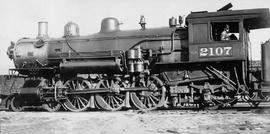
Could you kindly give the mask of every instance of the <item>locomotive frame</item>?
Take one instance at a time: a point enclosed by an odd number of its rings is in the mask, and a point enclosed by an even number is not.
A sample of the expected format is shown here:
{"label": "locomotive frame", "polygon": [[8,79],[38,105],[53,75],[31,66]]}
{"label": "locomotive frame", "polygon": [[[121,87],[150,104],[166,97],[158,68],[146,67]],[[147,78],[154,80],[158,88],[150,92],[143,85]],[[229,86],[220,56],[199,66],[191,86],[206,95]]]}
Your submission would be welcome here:
{"label": "locomotive frame", "polygon": [[[95,108],[112,111],[128,108],[135,108],[145,110],[151,110],[162,107],[186,107],[195,106],[214,109],[228,106],[232,106],[241,100],[248,102],[253,106],[258,106],[261,101],[268,101],[270,92],[269,67],[269,43],[263,46],[262,70],[254,70],[249,56],[250,46],[248,34],[250,30],[270,27],[270,20],[269,9],[228,10],[227,6],[216,12],[193,12],[188,15],[185,23],[188,25],[180,26],[183,19],[179,18],[180,25],[176,25],[176,19],[172,17],[169,21],[170,27],[149,29],[145,27],[145,20],[143,16],[140,22],[142,29],[138,30],[120,31],[118,19],[112,18],[105,18],[101,24],[101,31],[95,34],[87,36],[80,36],[78,25],[72,22],[68,23],[65,27],[65,32],[63,38],[50,38],[47,33],[47,23],[41,21],[38,37],[33,39],[20,39],[17,43],[13,43],[8,50],[8,55],[14,62],[16,69],[9,69],[12,73],[16,72],[21,77],[25,77],[26,81],[17,91],[5,98],[5,106],[15,111],[21,111],[29,107],[42,107],[48,111],[57,111],[62,107],[71,111],[77,112]],[[235,40],[221,41],[219,37],[225,25],[229,25],[236,36]],[[41,26],[45,27],[43,32]]]}

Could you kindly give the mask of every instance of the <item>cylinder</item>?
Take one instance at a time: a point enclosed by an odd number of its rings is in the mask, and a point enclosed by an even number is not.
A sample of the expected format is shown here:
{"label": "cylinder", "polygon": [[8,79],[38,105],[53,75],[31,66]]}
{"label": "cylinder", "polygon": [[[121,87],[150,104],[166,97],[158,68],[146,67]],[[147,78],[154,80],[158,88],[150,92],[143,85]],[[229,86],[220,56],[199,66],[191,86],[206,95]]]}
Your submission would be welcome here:
{"label": "cylinder", "polygon": [[132,50],[127,51],[127,55],[128,59],[135,59],[135,50],[131,49]]}
{"label": "cylinder", "polygon": [[20,88],[19,90],[19,94],[22,95],[30,95],[39,96],[40,94],[40,89],[35,87],[30,87],[26,88]]}
{"label": "cylinder", "polygon": [[28,102],[28,103],[31,102],[39,102],[42,97],[42,92],[41,94],[40,88],[36,87],[29,87],[27,88],[20,88],[16,91],[18,91],[18,95],[20,95],[23,99],[24,100]]}
{"label": "cylinder", "polygon": [[142,53],[140,48],[137,48],[135,51],[135,58],[137,59],[141,59],[142,57]]}
{"label": "cylinder", "polygon": [[261,49],[262,53],[262,75],[264,83],[264,85],[269,85],[270,87],[270,52],[269,54],[270,50],[270,41],[265,42],[267,43],[262,44],[262,48],[261,46],[262,50]]}
{"label": "cylinder", "polygon": [[143,72],[144,70],[144,63],[142,61],[138,61],[134,63],[134,71],[137,72]]}
{"label": "cylinder", "polygon": [[132,73],[134,72],[134,65],[133,61],[129,61],[128,67],[128,71]]}
{"label": "cylinder", "polygon": [[48,38],[48,22],[38,22],[38,34],[37,38]]}

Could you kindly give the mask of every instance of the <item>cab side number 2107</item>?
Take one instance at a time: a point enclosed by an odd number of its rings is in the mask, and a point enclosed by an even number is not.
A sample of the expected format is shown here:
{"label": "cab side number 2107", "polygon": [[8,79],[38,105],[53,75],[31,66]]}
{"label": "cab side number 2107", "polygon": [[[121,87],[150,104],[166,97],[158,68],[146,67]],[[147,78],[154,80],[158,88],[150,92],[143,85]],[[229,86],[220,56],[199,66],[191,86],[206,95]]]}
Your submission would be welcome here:
{"label": "cab side number 2107", "polygon": [[232,56],[232,47],[225,46],[223,47],[205,47],[199,48],[199,57],[212,57],[227,56]]}

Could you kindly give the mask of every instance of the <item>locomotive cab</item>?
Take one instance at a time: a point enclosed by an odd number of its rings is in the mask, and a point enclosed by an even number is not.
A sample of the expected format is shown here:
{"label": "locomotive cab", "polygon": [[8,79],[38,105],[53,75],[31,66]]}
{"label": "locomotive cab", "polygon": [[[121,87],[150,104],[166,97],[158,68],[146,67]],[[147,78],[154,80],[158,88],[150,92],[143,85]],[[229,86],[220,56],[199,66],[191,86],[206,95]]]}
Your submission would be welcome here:
{"label": "locomotive cab", "polygon": [[[242,84],[248,83],[252,83],[251,81],[252,73],[250,76],[252,66],[250,62],[251,57],[249,52],[251,51],[250,45],[249,34],[250,30],[252,30],[270,27],[270,20],[269,9],[249,9],[245,10],[225,10],[214,12],[194,12],[187,16],[188,27],[189,37],[189,59],[191,62],[214,63],[219,63],[219,66],[221,66],[230,73],[237,74],[234,79],[239,79],[243,82]],[[226,39],[221,36],[227,36],[227,39]],[[267,62],[270,62],[265,60],[261,62]],[[265,74],[266,70],[265,72],[264,70],[263,75]]]}
{"label": "locomotive cab", "polygon": [[[210,12],[196,12],[192,13],[187,17],[189,36],[189,42],[190,46],[189,51],[190,52],[189,57],[190,61],[196,62],[197,61],[205,61],[236,60],[246,60],[248,56],[247,50],[248,48],[248,34],[250,30],[269,27],[269,21],[265,18],[269,19],[269,9],[250,9],[248,10],[242,10]],[[230,35],[229,39],[223,40],[221,39],[222,33],[226,27],[229,27],[228,36]]]}

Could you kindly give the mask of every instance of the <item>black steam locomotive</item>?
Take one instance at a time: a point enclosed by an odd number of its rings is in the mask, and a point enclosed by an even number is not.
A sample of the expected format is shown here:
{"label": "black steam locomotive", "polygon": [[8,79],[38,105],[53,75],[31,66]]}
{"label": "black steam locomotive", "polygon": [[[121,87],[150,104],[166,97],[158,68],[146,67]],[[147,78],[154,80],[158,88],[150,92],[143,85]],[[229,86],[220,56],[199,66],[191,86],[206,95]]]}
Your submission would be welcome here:
{"label": "black steam locomotive", "polygon": [[[101,29],[98,33],[87,36],[79,36],[79,26],[71,21],[64,26],[64,36],[60,38],[50,38],[47,33],[47,22],[39,22],[39,32],[37,38],[22,38],[8,48],[8,57],[14,61],[15,69],[10,69],[10,73],[25,78],[24,84],[5,99],[6,105],[14,111],[21,111],[29,107],[42,107],[49,111],[57,111],[62,107],[71,111],[81,111],[89,109],[118,110],[125,108],[134,108],[146,110],[150,110],[162,107],[176,107],[195,106],[203,108],[217,108],[225,106],[232,106],[239,101],[246,101],[254,106],[258,106],[260,102],[268,100],[270,91],[270,43],[268,42],[262,45],[262,54],[261,67],[255,67],[250,56],[250,49],[249,34],[250,30],[270,27],[270,20],[269,9],[227,10],[231,7],[226,6],[215,12],[191,12],[184,21],[180,16],[178,22],[176,18],[169,19],[169,27],[147,29],[145,19],[142,15],[139,23],[142,29],[123,31],[119,29],[120,24],[116,18],[104,18],[101,23]],[[225,28],[229,27],[228,37],[225,41],[221,38]]]}

